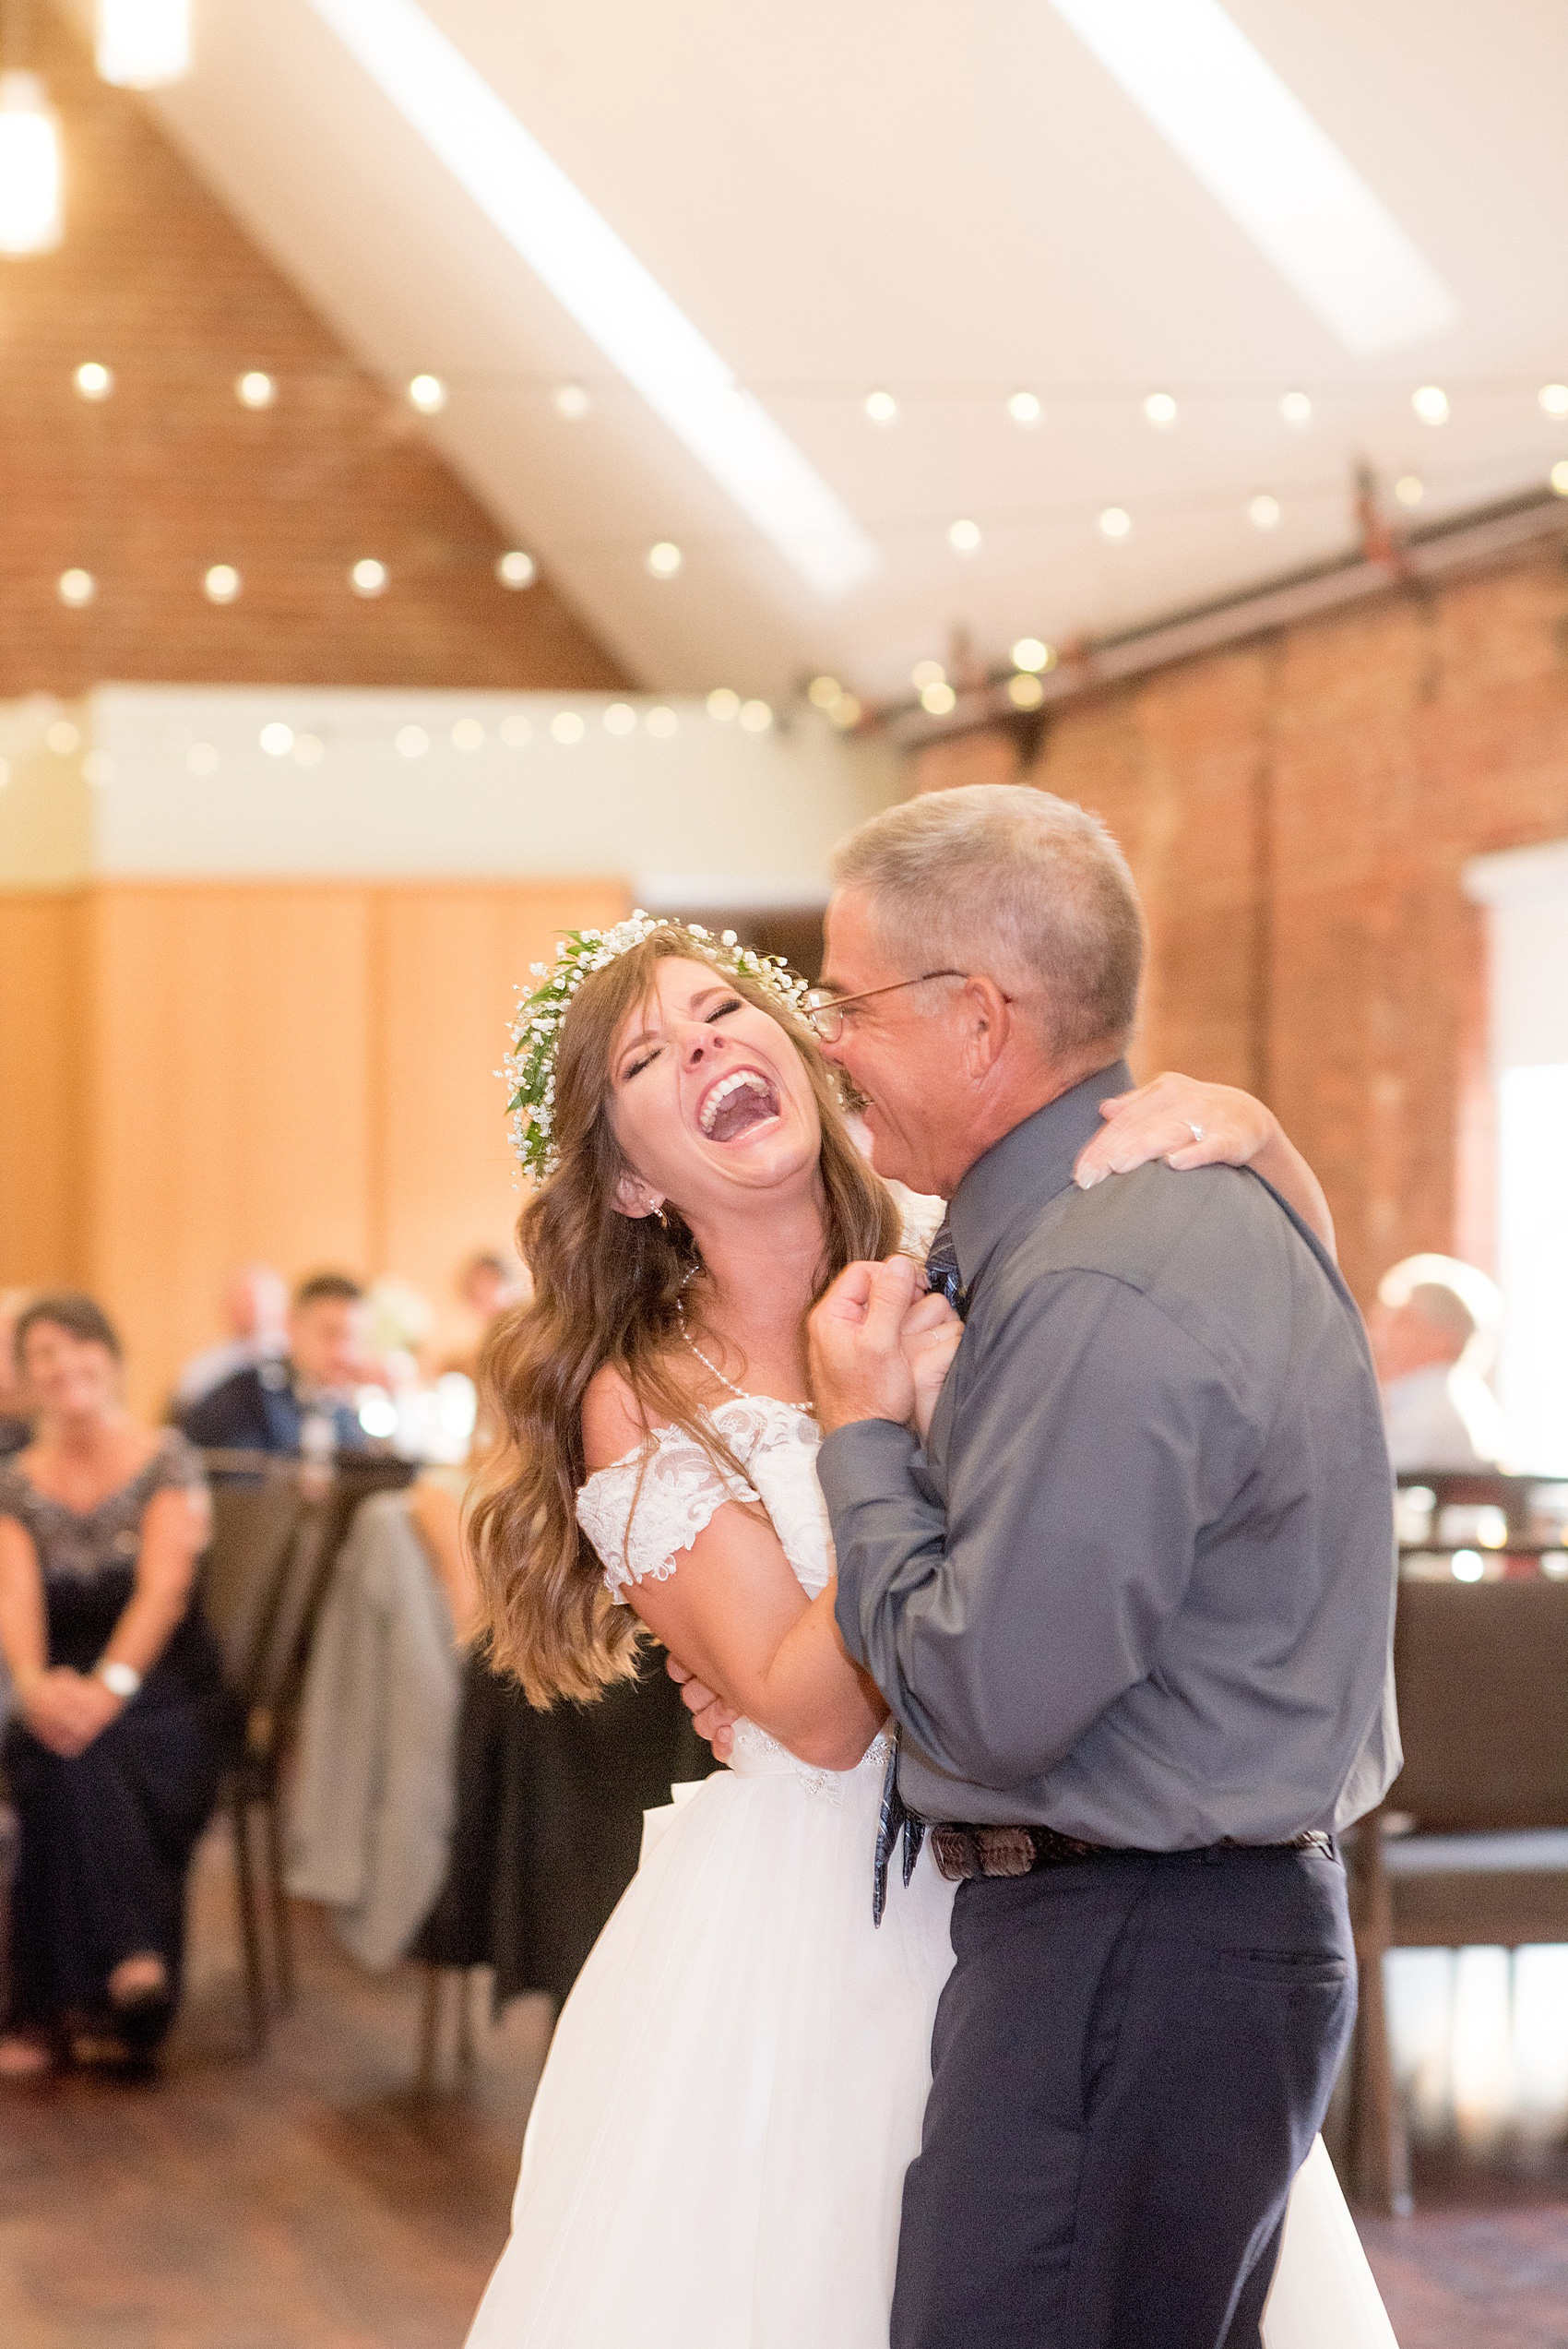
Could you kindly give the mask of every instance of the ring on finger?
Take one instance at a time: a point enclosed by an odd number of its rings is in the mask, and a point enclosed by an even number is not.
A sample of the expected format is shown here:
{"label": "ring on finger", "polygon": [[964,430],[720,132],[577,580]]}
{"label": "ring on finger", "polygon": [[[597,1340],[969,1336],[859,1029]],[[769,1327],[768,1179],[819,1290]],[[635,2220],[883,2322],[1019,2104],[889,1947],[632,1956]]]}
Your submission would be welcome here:
{"label": "ring on finger", "polygon": [[1201,1124],[1189,1120],[1187,1122],[1194,1142],[1201,1144],[1205,1138],[1205,1128]]}

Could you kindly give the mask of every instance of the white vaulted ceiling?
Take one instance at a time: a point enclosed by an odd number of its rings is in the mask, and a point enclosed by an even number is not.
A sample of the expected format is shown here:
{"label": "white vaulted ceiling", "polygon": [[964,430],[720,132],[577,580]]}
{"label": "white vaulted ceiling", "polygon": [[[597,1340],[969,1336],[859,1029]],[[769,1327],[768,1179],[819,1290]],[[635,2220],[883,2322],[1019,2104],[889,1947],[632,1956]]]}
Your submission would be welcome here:
{"label": "white vaulted ceiling", "polygon": [[[1228,0],[1229,15],[1397,223],[1453,303],[1452,322],[1375,355],[1355,355],[1295,291],[1107,70],[1051,0],[798,0],[789,8],[713,0],[420,0],[424,15],[581,193],[770,418],[872,551],[868,575],[839,595],[819,594],[586,334],[330,25],[327,0],[200,0],[196,74],[152,102],[184,149],[340,331],[393,384],[427,369],[450,386],[430,435],[649,685],[780,693],[820,668],[870,695],[893,693],[960,627],[997,661],[1016,637],[1099,633],[1335,553],[1350,538],[1348,476],[1357,459],[1424,483],[1420,519],[1539,483],[1568,451],[1568,421],[1542,411],[1538,387],[1568,376],[1568,9],[1552,0]],[[1423,424],[1410,398],[1425,383],[1447,391],[1449,421]],[[645,555],[664,539],[683,550],[678,577],[656,582]],[[1045,413],[1031,430],[1008,420],[1007,395],[1034,390]],[[552,396],[566,381],[588,388],[588,413],[565,422]],[[1153,429],[1141,404],[1153,389],[1174,396],[1176,423]],[[1292,430],[1278,409],[1287,391],[1311,395],[1313,423]],[[894,395],[897,423],[879,429],[861,404],[873,388]],[[1132,519],[1124,543],[1107,543],[1097,518],[1113,505]],[[979,526],[978,551],[956,554],[947,532],[957,519]],[[1270,531],[1248,519],[1260,495],[1281,509]]]}

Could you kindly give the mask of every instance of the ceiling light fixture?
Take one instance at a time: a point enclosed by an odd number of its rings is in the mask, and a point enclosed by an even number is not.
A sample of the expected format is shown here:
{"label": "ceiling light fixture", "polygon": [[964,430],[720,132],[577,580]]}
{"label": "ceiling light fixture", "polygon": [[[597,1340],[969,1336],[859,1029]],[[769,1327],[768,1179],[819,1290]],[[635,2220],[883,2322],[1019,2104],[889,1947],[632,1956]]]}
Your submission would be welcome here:
{"label": "ceiling light fixture", "polygon": [[1538,394],[1538,404],[1547,414],[1554,418],[1568,417],[1568,385],[1553,382],[1543,386]]}
{"label": "ceiling light fixture", "polygon": [[354,563],[350,573],[350,582],[354,592],[362,598],[372,599],[384,594],[389,583],[389,575],[386,566],[375,558],[362,558]]}
{"label": "ceiling light fixture", "polygon": [[1286,423],[1296,429],[1303,429],[1311,424],[1313,417],[1313,404],[1310,397],[1304,391],[1293,390],[1283,395],[1279,403],[1280,415]]}
{"label": "ceiling light fixture", "polygon": [[101,78],[111,85],[147,90],[168,85],[188,75],[192,63],[191,0],[97,0],[96,67]]}
{"label": "ceiling light fixture", "polygon": [[1036,426],[1041,422],[1043,414],[1042,404],[1038,396],[1031,391],[1021,389],[1011,394],[1006,402],[1006,413],[1016,424],[1027,428]]}
{"label": "ceiling light fixture", "polygon": [[1278,500],[1270,494],[1261,492],[1250,500],[1247,510],[1249,519],[1254,528],[1262,531],[1270,531],[1277,527],[1281,519],[1282,510]]}
{"label": "ceiling light fixture", "polygon": [[551,733],[554,742],[564,745],[572,745],[581,741],[585,732],[584,721],[576,711],[560,711],[552,721]]}
{"label": "ceiling light fixture", "polygon": [[1400,346],[1449,323],[1455,313],[1447,291],[1384,205],[1217,0],[1052,0],[1058,11],[1237,224],[1314,312],[1352,352],[1370,352]]}
{"label": "ceiling light fixture", "polygon": [[471,752],[482,747],[485,738],[485,732],[482,722],[472,717],[459,718],[451,728],[451,739],[454,746],[463,751]]}
{"label": "ceiling light fixture", "polygon": [[69,608],[77,609],[84,608],[94,601],[97,591],[97,583],[92,574],[82,568],[73,567],[62,573],[57,582],[57,591],[60,601]]}
{"label": "ceiling light fixture", "polygon": [[208,568],[204,577],[204,590],[209,602],[220,605],[230,605],[238,599],[242,589],[242,576],[234,566],[220,563]]}
{"label": "ceiling light fixture", "polygon": [[411,378],[407,388],[407,396],[411,405],[422,414],[432,415],[441,412],[448,403],[448,392],[445,384],[434,375],[421,372]]}
{"label": "ceiling light fixture", "polygon": [[1143,411],[1148,423],[1158,429],[1169,429],[1176,423],[1178,411],[1177,401],[1169,392],[1156,391],[1147,395],[1143,402]]}
{"label": "ceiling light fixture", "polygon": [[513,549],[503,553],[497,559],[495,566],[496,576],[503,587],[515,591],[525,590],[533,584],[538,576],[535,559],[525,551]]}
{"label": "ceiling light fixture", "polygon": [[1016,670],[1028,673],[1039,673],[1047,671],[1055,665],[1056,656],[1052,648],[1041,639],[1026,637],[1013,644],[1010,656]]}
{"label": "ceiling light fixture", "polygon": [[1423,385],[1412,394],[1411,405],[1417,416],[1425,423],[1435,426],[1444,423],[1450,416],[1450,403],[1444,391],[1436,385]]}
{"label": "ceiling light fixture", "polygon": [[873,547],[840,501],[659,284],[467,59],[413,0],[312,0],[321,17],[581,328],[786,559],[824,596],[839,595],[867,578],[877,564]]}
{"label": "ceiling light fixture", "polygon": [[293,747],[294,736],[293,729],[284,721],[273,721],[264,724],[259,733],[259,745],[266,755],[277,758],[287,757]]}
{"label": "ceiling light fixture", "polygon": [[629,735],[636,731],[637,721],[636,711],[633,705],[625,702],[614,702],[604,709],[602,721],[605,731],[614,736]]}
{"label": "ceiling light fixture", "polygon": [[254,411],[262,411],[273,405],[277,397],[276,380],[269,375],[260,370],[251,370],[237,377],[235,387],[236,396],[243,406]]}
{"label": "ceiling light fixture", "polygon": [[43,78],[28,71],[0,71],[0,253],[18,256],[54,249],[63,236],[63,164],[58,114],[50,103]]}
{"label": "ceiling light fixture", "polygon": [[1131,517],[1125,509],[1113,506],[1102,510],[1099,518],[1099,528],[1103,537],[1111,542],[1124,541],[1130,534],[1132,528]]}
{"label": "ceiling light fixture", "polygon": [[882,427],[891,426],[897,422],[899,412],[897,400],[891,393],[885,389],[874,389],[866,396],[863,404],[864,413],[871,422]]}
{"label": "ceiling light fixture", "polygon": [[1549,483],[1553,492],[1560,496],[1568,497],[1568,459],[1560,459],[1553,464],[1549,474]]}
{"label": "ceiling light fixture", "polygon": [[79,396],[89,402],[102,401],[113,394],[115,380],[112,370],[101,363],[86,362],[77,367],[72,380]]}

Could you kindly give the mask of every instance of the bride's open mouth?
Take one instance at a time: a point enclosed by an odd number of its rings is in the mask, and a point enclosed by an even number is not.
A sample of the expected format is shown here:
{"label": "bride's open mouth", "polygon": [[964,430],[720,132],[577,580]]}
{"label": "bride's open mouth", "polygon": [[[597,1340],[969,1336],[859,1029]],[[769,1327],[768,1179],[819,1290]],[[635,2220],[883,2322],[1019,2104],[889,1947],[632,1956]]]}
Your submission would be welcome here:
{"label": "bride's open mouth", "polygon": [[703,1137],[721,1144],[735,1142],[763,1124],[780,1115],[780,1101],[777,1086],[761,1070],[742,1067],[727,1073],[707,1090],[697,1105],[696,1121]]}

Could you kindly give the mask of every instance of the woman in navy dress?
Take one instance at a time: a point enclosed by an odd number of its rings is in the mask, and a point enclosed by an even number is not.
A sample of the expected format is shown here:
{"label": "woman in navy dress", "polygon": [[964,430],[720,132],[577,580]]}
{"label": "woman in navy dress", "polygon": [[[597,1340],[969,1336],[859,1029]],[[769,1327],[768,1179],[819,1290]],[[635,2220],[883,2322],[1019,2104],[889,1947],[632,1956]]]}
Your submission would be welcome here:
{"label": "woman in navy dress", "polygon": [[149,2057],[171,2020],[180,1982],[186,1865],[216,1800],[228,1713],[217,1647],[193,1603],[196,1565],[208,1533],[208,1508],[200,1462],[182,1435],[137,1424],[121,1400],[121,1343],[102,1310],[83,1295],[41,1296],[18,1320],[18,1353],[36,1422],[33,1442],[0,1466],[0,1645],[16,1693],[3,1759],[21,1835],[12,1908],[10,2013],[0,2045],[0,2075],[26,2077],[64,2057],[129,2062]]}

